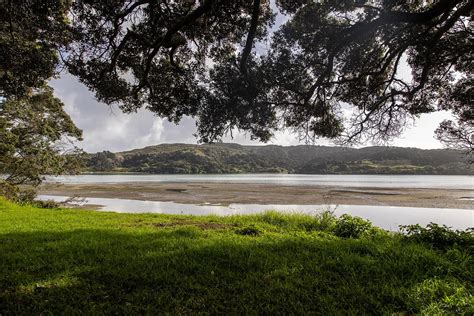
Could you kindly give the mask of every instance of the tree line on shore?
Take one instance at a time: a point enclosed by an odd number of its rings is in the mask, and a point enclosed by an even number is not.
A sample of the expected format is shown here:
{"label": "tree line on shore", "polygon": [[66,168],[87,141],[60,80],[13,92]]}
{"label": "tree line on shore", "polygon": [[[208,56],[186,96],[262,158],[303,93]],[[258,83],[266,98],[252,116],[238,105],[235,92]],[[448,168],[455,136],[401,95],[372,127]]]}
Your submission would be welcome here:
{"label": "tree line on shore", "polygon": [[300,145],[296,146],[249,146],[222,143],[218,144],[195,145],[189,144],[165,144],[122,152],[113,153],[109,151],[105,151],[85,155],[85,161],[86,171],[101,172],[140,172],[160,174],[213,174],[236,173],[287,173],[310,174],[473,174],[473,169],[466,163],[464,153],[453,150],[425,150],[414,148],[388,147],[376,146],[357,149],[356,148]]}

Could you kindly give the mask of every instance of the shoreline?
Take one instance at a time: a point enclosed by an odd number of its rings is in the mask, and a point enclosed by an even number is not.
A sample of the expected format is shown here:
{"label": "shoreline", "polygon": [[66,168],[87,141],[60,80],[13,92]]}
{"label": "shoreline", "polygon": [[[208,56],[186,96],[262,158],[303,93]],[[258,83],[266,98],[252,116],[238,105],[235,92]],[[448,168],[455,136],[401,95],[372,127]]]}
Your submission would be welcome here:
{"label": "shoreline", "polygon": [[295,186],[290,185],[198,182],[188,183],[158,183],[137,182],[133,183],[60,184],[56,183],[46,183],[41,186],[38,193],[44,195],[71,196],[77,196],[93,198],[110,198],[149,201],[172,202],[186,204],[202,204],[206,203],[227,205],[232,203],[243,204],[290,204],[294,205],[329,204],[401,206],[412,207],[443,208],[474,209],[474,190],[466,189],[401,188],[386,188],[301,185]]}

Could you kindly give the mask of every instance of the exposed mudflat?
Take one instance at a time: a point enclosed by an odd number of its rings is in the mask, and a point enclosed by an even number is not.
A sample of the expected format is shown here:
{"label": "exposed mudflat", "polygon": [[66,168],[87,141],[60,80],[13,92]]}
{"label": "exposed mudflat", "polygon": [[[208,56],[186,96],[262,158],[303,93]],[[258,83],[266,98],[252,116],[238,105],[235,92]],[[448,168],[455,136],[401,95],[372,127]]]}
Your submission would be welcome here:
{"label": "exposed mudflat", "polygon": [[326,204],[369,205],[382,205],[416,207],[443,208],[474,209],[474,190],[462,189],[449,189],[379,188],[367,187],[363,188],[320,186],[298,186],[267,184],[206,183],[138,183],[122,183],[112,184],[108,183],[90,184],[62,184],[52,183],[44,184],[40,189],[40,194],[51,195],[94,197],[103,198],[115,198],[197,204],[209,203],[214,204],[229,204],[233,203],[246,204],[291,204],[295,205]]}

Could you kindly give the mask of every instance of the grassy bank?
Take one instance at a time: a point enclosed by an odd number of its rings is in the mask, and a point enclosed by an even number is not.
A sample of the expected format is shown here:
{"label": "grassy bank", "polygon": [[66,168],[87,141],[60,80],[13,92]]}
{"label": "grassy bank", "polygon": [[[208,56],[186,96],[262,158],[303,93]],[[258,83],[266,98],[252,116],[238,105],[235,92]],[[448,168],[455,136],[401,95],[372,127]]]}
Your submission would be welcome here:
{"label": "grassy bank", "polygon": [[218,217],[197,217],[142,214],[133,215],[74,210],[49,210],[15,205],[0,199],[0,314],[72,313],[76,312],[132,314],[151,312],[188,313],[199,312],[222,313],[316,313],[320,314],[353,313],[438,313],[473,314],[473,281],[472,236],[465,235],[459,240],[443,231],[414,234],[411,238],[388,234],[351,218],[337,220],[328,215],[317,217],[271,213],[250,216]]}

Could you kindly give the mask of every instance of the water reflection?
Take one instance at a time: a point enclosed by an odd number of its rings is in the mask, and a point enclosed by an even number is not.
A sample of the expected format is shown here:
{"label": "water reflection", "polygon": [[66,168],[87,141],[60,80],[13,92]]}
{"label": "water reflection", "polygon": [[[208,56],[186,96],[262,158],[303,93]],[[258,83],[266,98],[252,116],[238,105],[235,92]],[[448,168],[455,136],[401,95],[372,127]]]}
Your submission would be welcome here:
{"label": "water reflection", "polygon": [[[474,210],[405,207],[387,206],[349,205],[328,206],[320,205],[273,205],[251,204],[209,205],[203,205],[183,204],[171,202],[145,201],[118,199],[96,198],[87,198],[87,204],[101,205],[100,210],[107,211],[112,211],[122,213],[153,213],[199,215],[206,215],[210,214],[221,215],[249,214],[261,212],[268,210],[275,210],[285,212],[299,212],[313,214],[329,209],[334,211],[336,215],[340,216],[344,213],[368,219],[376,226],[389,230],[397,230],[399,225],[417,224],[426,225],[431,222],[446,225],[456,229],[465,229],[474,226]],[[42,195],[38,198],[45,200],[63,201],[68,197],[60,196],[54,196]]]}

